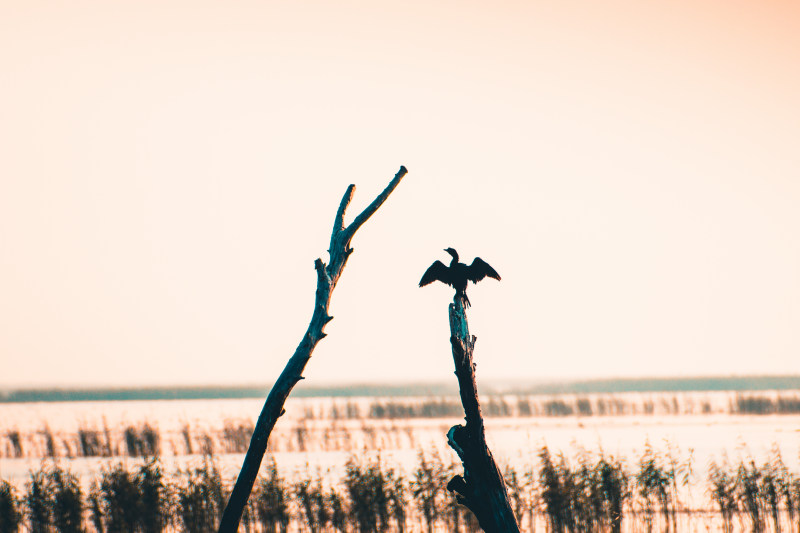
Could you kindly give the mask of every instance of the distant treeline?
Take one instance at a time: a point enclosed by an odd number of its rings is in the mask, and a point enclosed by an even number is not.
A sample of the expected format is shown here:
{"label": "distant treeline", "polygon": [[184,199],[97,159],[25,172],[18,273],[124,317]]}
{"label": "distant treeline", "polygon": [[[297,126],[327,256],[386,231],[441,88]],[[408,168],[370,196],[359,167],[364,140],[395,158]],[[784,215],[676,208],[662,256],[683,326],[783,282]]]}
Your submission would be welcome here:
{"label": "distant treeline", "polygon": [[[518,382],[509,383],[489,382],[482,384],[483,394],[578,394],[644,392],[762,391],[767,390],[800,390],[800,376],[750,376],[746,377],[641,378],[622,378],[534,383]],[[267,384],[234,386],[180,386],[97,388],[33,388],[10,390],[0,390],[0,402],[49,402],[84,401],[226,399],[265,398],[271,387]],[[320,386],[299,385],[293,392],[293,397],[392,397],[457,396],[455,384],[437,383],[417,384],[407,383],[403,384],[359,384]]]}
{"label": "distant treeline", "polygon": [[[270,390],[272,385],[256,385],[228,386],[169,386],[147,387],[91,388],[36,388],[12,390],[0,390],[0,403],[91,401],[169,400],[220,399],[254,399],[265,398]],[[456,395],[457,388],[443,384],[405,385],[377,385],[366,384],[323,387],[309,387],[297,386],[293,392],[293,397],[300,398],[322,397],[427,396]]]}
{"label": "distant treeline", "polygon": [[695,377],[673,378],[620,378],[542,383],[531,386],[520,384],[510,387],[508,393],[547,394],[578,394],[640,392],[690,392],[735,391],[792,390],[800,389],[800,376],[745,376],[743,377]]}

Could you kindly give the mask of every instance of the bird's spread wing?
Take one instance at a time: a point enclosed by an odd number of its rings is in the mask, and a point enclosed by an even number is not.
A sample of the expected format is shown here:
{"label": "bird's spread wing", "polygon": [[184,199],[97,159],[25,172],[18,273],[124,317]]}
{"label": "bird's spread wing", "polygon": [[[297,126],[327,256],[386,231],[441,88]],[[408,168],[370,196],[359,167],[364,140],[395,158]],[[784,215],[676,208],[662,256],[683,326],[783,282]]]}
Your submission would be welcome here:
{"label": "bird's spread wing", "polygon": [[468,268],[468,279],[475,283],[488,276],[497,280],[501,279],[500,275],[487,263],[477,256]]}
{"label": "bird's spread wing", "polygon": [[425,272],[420,281],[419,286],[422,287],[438,280],[449,284],[448,268],[441,261],[437,260]]}

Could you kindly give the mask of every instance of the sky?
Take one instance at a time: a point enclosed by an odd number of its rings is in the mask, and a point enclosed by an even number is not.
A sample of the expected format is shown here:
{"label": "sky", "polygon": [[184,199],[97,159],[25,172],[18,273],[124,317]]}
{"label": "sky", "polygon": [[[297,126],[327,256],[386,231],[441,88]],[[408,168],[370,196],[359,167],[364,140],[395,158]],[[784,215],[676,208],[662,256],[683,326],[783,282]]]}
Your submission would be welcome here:
{"label": "sky", "polygon": [[268,383],[275,379],[299,342],[313,310],[316,257],[324,259],[336,208],[349,183],[357,186],[348,221],[361,211],[405,164],[409,173],[379,211],[355,235],[351,257],[331,300],[331,321],[306,370],[307,384],[452,380],[447,309],[453,290],[440,284],[418,289],[421,273],[451,245],[469,262],[479,255],[503,276],[469,288],[478,378],[528,380],[800,373],[800,4],[788,1],[439,1],[77,1],[29,2],[5,0],[0,18],[0,387]]}

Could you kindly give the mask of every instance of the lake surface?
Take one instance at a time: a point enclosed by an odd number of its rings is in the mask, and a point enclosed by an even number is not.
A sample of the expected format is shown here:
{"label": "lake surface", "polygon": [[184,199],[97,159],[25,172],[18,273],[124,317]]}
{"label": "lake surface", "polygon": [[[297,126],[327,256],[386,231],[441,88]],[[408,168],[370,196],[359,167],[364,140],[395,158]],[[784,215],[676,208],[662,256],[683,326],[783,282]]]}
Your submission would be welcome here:
{"label": "lake surface", "polygon": [[[738,415],[725,412],[733,393],[723,393],[633,394],[614,395],[615,401],[633,405],[656,404],[653,414],[633,414],[609,416],[511,416],[486,418],[487,440],[498,462],[522,469],[538,464],[536,454],[543,445],[572,459],[582,450],[613,456],[634,467],[648,444],[656,451],[684,462],[691,456],[694,470],[704,477],[711,461],[737,463],[741,459],[767,460],[772,450],[779,449],[788,468],[800,471],[800,415]],[[233,476],[240,467],[249,434],[264,401],[250,399],[227,399],[219,400],[179,400],[24,403],[0,404],[0,477],[18,484],[49,455],[48,434],[52,436],[50,447],[60,462],[83,476],[92,476],[113,458],[81,457],[78,432],[94,432],[114,444],[115,454],[126,457],[125,428],[140,428],[146,423],[159,434],[162,460],[167,468],[199,462],[204,445],[214,452],[225,474]],[[282,470],[288,472],[310,470],[340,475],[349,457],[380,454],[384,461],[406,471],[414,468],[419,450],[439,454],[446,462],[458,460],[447,446],[445,435],[450,426],[461,422],[460,417],[380,419],[366,417],[375,401],[423,401],[419,399],[334,398],[291,399],[271,438],[271,451]],[[10,433],[18,433],[23,454],[16,458]],[[680,414],[664,414],[672,404]],[[705,414],[691,406],[704,404]]]}

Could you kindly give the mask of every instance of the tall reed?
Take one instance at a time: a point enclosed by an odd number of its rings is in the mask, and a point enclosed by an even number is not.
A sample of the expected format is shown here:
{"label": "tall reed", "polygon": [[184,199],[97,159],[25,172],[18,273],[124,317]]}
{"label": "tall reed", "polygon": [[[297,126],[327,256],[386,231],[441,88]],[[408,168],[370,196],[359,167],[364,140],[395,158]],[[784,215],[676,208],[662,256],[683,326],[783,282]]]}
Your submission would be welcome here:
{"label": "tall reed", "polygon": [[124,438],[128,452],[131,457],[152,457],[160,455],[160,434],[157,429],[152,426],[148,423],[144,423],[140,427],[130,426],[126,427],[124,431]]}
{"label": "tall reed", "polygon": [[6,435],[9,440],[11,444],[12,449],[13,457],[18,458],[23,457],[24,453],[22,443],[21,435],[18,429],[14,428],[6,432]]}
{"label": "tall reed", "polygon": [[49,478],[43,467],[37,471],[31,472],[29,480],[26,485],[25,505],[29,522],[29,528],[32,533],[48,533],[52,525],[52,518],[54,509],[53,500],[53,490]]}
{"label": "tall reed", "polygon": [[92,457],[106,455],[106,451],[111,447],[102,442],[102,434],[99,430],[84,428],[78,428],[78,454],[84,457]]}
{"label": "tall reed", "polygon": [[752,533],[759,533],[765,530],[764,518],[764,507],[760,485],[761,481],[762,473],[753,460],[750,460],[748,465],[743,461],[741,461],[737,470],[737,497],[740,506],[750,520]]}
{"label": "tall reed", "polygon": [[394,469],[385,467],[382,463],[380,458],[363,462],[352,456],[346,464],[346,472],[343,481],[348,500],[348,516],[353,529],[361,533],[368,533],[388,531],[392,514],[390,505],[391,495],[397,475]]}
{"label": "tall reed", "polygon": [[187,469],[180,472],[180,477],[177,494],[176,507],[176,518],[184,530],[199,533],[210,533],[216,531],[228,494],[225,488],[219,471],[212,457],[205,456],[201,466]]}
{"label": "tall reed", "polygon": [[[583,450],[577,455],[577,466],[573,467],[562,453],[554,457],[546,446],[542,446],[538,453],[540,465],[539,472],[539,483],[540,487],[538,497],[541,500],[550,530],[555,532],[574,531],[621,531],[625,505],[630,496],[629,479],[622,463],[612,457],[608,457],[601,452],[596,458]],[[534,527],[533,509],[535,505],[534,495],[532,490],[530,497],[530,528]]]}
{"label": "tall reed", "polygon": [[442,513],[444,507],[445,489],[448,479],[438,453],[434,451],[430,460],[422,449],[418,453],[418,462],[411,481],[411,491],[417,507],[423,519],[428,533],[432,533],[435,527],[437,519]]}
{"label": "tall reed", "polygon": [[58,533],[81,533],[83,529],[83,516],[82,491],[76,476],[68,471],[56,467],[48,471],[52,494],[52,513],[53,525]]}
{"label": "tall reed", "polygon": [[624,503],[629,497],[628,477],[621,462],[612,458],[601,456],[593,472],[593,480],[601,501],[599,516],[603,524],[607,524],[612,533],[620,533],[622,525]]}
{"label": "tall reed", "polygon": [[131,471],[120,462],[102,469],[99,483],[93,483],[88,500],[91,521],[97,531],[111,533],[132,531],[151,533],[163,531],[171,521],[171,501],[169,489],[165,481],[160,465],[157,460],[153,459]]}
{"label": "tall reed", "polygon": [[261,477],[256,486],[252,499],[257,519],[261,526],[267,533],[286,532],[291,518],[289,509],[290,493],[286,482],[279,472],[275,462],[272,458],[267,466],[267,477]]}
{"label": "tall reed", "polygon": [[571,531],[574,525],[571,514],[571,503],[565,478],[567,474],[562,464],[558,464],[551,454],[547,446],[543,446],[538,453],[540,464],[539,475],[541,487],[541,497],[551,531],[555,533],[563,533],[568,526]]}
{"label": "tall reed", "polygon": [[709,490],[713,500],[720,512],[723,523],[723,533],[732,533],[733,529],[733,517],[738,512],[737,485],[737,480],[736,476],[732,475],[724,468],[720,467],[717,463],[712,461],[710,465],[708,478],[710,483]]}
{"label": "tall reed", "polygon": [[[52,461],[31,472],[23,487],[0,481],[0,533],[24,530],[38,532],[95,530],[101,533],[183,531],[202,533],[216,529],[231,480],[223,479],[212,457],[206,457],[202,464],[165,475],[158,459],[105,465],[87,495],[82,492],[75,476]],[[407,478],[378,458],[351,457],[341,478],[332,481],[318,473],[300,472],[289,482],[280,475],[274,460],[270,460],[257,479],[255,489],[241,522],[245,532],[311,531],[318,533],[345,532],[478,531],[474,517],[444,488],[457,468],[434,451],[420,451],[415,468]],[[519,470],[507,466],[504,476],[515,515],[523,530],[534,532],[542,518],[552,533],[699,530],[690,513],[683,509],[677,492],[687,486],[691,461],[678,461],[680,455],[671,449],[658,451],[648,445],[630,469],[622,461],[601,451],[592,453],[580,450],[568,458],[543,446],[538,451],[538,461]],[[745,458],[733,465],[712,463],[707,473],[708,501],[719,513],[707,527],[729,533],[735,530],[795,532],[800,526],[800,478],[785,465],[777,448],[764,463]]]}
{"label": "tall reed", "polygon": [[22,514],[20,508],[20,502],[16,494],[16,490],[12,485],[5,481],[0,481],[0,533],[16,533],[19,529],[22,519]]}
{"label": "tall reed", "polygon": [[317,533],[327,527],[331,519],[325,496],[325,492],[322,483],[321,477],[318,476],[316,482],[309,478],[305,478],[298,481],[294,484],[294,492],[301,509],[303,517],[311,533]]}
{"label": "tall reed", "polygon": [[639,461],[639,468],[636,474],[636,483],[639,495],[643,503],[647,519],[648,529],[652,527],[654,513],[659,510],[663,518],[665,532],[670,530],[670,520],[671,504],[674,500],[672,492],[674,486],[673,479],[675,473],[664,465],[661,457],[652,447],[648,441],[645,445],[645,450]]}

